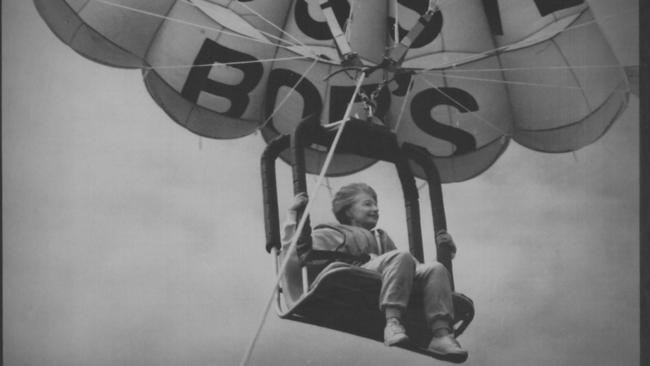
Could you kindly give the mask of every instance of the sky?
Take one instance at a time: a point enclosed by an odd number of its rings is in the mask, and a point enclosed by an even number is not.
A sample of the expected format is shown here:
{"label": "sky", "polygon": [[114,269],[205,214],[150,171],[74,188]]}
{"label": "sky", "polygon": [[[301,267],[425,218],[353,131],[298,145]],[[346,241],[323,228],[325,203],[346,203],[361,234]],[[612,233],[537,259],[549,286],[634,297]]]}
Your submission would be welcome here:
{"label": "sky", "polygon": [[[147,94],[139,71],[109,68],[82,58],[56,39],[37,14],[30,0],[2,2],[2,79],[3,349],[5,365],[237,365],[258,325],[275,279],[271,258],[265,251],[259,159],[265,145],[259,135],[224,142],[200,138],[172,122]],[[447,222],[459,249],[453,268],[457,289],[474,299],[477,317],[460,340],[471,356],[465,365],[636,365],[639,352],[639,193],[639,98],[631,95],[629,107],[601,140],[573,154],[541,154],[513,144],[489,170],[473,180],[444,186]],[[250,365],[431,365],[431,359],[353,336],[279,319],[273,312],[266,319]],[[590,0],[609,41],[624,66],[638,63],[636,1]],[[382,215],[380,224],[404,247],[403,208],[391,167],[379,164],[354,176],[330,181],[333,189],[351,181],[368,181],[378,190]],[[328,212],[329,193],[325,189],[317,199],[314,221],[333,219]],[[291,185],[288,166],[278,163],[282,187]],[[283,210],[290,200],[291,191],[280,191]],[[431,239],[431,228],[425,225],[423,233]],[[426,248],[425,257],[433,258],[432,248]],[[423,223],[431,215],[425,208]]]}

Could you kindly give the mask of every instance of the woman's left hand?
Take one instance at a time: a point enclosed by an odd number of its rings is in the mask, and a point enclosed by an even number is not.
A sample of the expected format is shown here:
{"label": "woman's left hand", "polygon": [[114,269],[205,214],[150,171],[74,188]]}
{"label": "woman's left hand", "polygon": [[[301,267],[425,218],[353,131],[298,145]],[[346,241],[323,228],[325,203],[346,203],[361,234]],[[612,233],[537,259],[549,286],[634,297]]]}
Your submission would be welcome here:
{"label": "woman's left hand", "polygon": [[440,230],[436,235],[435,239],[437,246],[448,250],[451,255],[452,260],[455,256],[457,249],[452,237],[446,230]]}
{"label": "woman's left hand", "polygon": [[291,212],[297,212],[303,210],[306,206],[308,202],[308,197],[306,193],[303,192],[298,194],[294,197],[294,201],[291,205],[288,210]]}

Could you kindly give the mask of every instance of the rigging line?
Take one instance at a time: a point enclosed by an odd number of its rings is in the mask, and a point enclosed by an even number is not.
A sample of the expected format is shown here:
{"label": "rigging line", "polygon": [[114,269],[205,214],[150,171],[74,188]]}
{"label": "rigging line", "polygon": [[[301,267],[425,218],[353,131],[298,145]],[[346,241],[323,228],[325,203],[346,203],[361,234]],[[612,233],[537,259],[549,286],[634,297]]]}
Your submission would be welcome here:
{"label": "rigging line", "polygon": [[472,111],[464,107],[464,105],[440,89],[440,87],[436,86],[426,78],[423,78],[424,81],[454,103],[460,106],[463,106],[468,112],[477,117],[480,121],[484,122],[488,126],[495,130],[501,134],[507,136],[511,136],[511,133],[506,132],[502,130],[498,127],[486,119],[476,112]]}
{"label": "rigging line", "polygon": [[398,130],[401,124],[403,115],[404,114],[406,105],[411,92],[412,88],[415,78],[411,77],[409,82],[402,106],[401,105],[400,110],[397,121],[392,131],[393,133],[397,133]]}
{"label": "rigging line", "polygon": [[305,56],[296,56],[294,57],[277,58],[263,59],[259,59],[248,61],[241,61],[222,63],[218,62],[202,64],[186,65],[172,65],[154,66],[150,66],[140,67],[144,70],[169,69],[180,69],[184,68],[207,67],[216,67],[237,65],[268,62],[284,61],[288,60],[305,59],[312,59],[311,57]]}
{"label": "rigging line", "polygon": [[342,57],[344,62],[349,61],[356,64],[359,60],[355,53],[352,50],[347,38],[346,34],[341,27],[334,11],[333,3],[329,0],[317,0],[320,6],[321,12],[325,19],[327,26],[330,31],[335,46],[338,52]]}
{"label": "rigging line", "polygon": [[[638,12],[639,8],[631,8],[622,10],[602,17],[596,20],[595,15],[593,20],[588,21],[584,23],[574,25],[567,28],[561,31],[560,33],[566,31],[580,28],[594,24],[598,25],[598,22],[602,22],[604,20],[613,18],[621,16],[627,13]],[[591,10],[591,7],[588,8]]]}
{"label": "rigging line", "polygon": [[394,40],[393,47],[397,47],[400,41],[399,36],[399,5],[398,0],[393,0],[394,6],[394,13],[395,15],[394,20],[395,18],[394,25]]}
{"label": "rigging line", "polygon": [[350,2],[350,8],[349,12],[348,17],[346,20],[345,27],[345,35],[346,39],[349,43],[350,40],[351,34],[351,27],[353,19],[354,9],[358,1],[352,0]]}
{"label": "rigging line", "polygon": [[[514,71],[548,70],[557,70],[580,69],[604,69],[613,68],[615,69],[623,67],[620,65],[611,64],[613,65],[590,65],[568,66],[559,66],[537,67],[522,67],[500,68],[482,68],[460,69],[454,68],[448,69],[444,70],[451,73],[476,72],[491,72]],[[425,73],[433,71],[442,71],[442,69],[428,69]]]}
{"label": "rigging line", "polygon": [[[323,184],[327,190],[329,194],[330,198],[330,200],[333,199],[333,190],[331,186],[330,180],[328,177],[324,177],[325,181]],[[315,176],[314,175],[312,181],[315,182],[317,181],[317,177]]]}
{"label": "rigging line", "polygon": [[[614,13],[611,13],[598,19],[594,19],[590,21],[572,26],[563,30],[562,32],[573,29],[580,28],[584,26],[590,25],[593,23],[597,23],[607,19],[618,17],[623,15],[627,13],[633,13],[631,12],[638,13],[639,11],[639,7],[634,7],[636,8],[631,8],[618,11]],[[437,0],[437,7],[445,3],[450,2],[450,0]],[[591,10],[593,8],[590,6],[586,7],[583,11],[587,9]]]}
{"label": "rigging line", "polygon": [[[274,43],[243,35],[239,33],[224,30],[205,26],[175,18],[170,17],[128,6],[115,3],[105,0],[90,0],[110,6],[127,10],[157,18],[163,19],[181,24],[192,26],[198,28],[225,34],[259,43],[287,49],[294,52],[291,47]],[[316,58],[316,55],[312,56]]]}
{"label": "rigging line", "polygon": [[293,86],[292,88],[272,112],[262,123],[259,128],[263,128],[273,117],[281,108],[286,102],[307,75],[316,64],[319,60],[314,60],[308,68],[302,74],[298,80]]}
{"label": "rigging line", "polygon": [[[514,81],[510,81],[495,79],[468,77],[453,75],[449,75],[442,72],[434,75],[438,76],[442,76],[451,79],[456,79],[477,81],[481,81],[514,85],[532,86],[539,87],[546,87],[566,89],[570,89],[583,90],[583,88],[579,86],[573,86],[554,84],[548,84],[534,83]],[[432,75],[431,73],[426,75]]]}
{"label": "rigging line", "polygon": [[[262,15],[257,12],[253,9],[248,6],[243,2],[239,1],[238,4],[239,5],[245,8],[258,17],[270,25],[274,28],[278,30],[283,34],[289,37],[294,41],[297,42],[293,45],[298,45],[302,47],[308,48],[308,46],[306,45],[297,38],[290,33],[279,27],[275,24]],[[288,43],[291,44],[291,43],[283,39],[283,41]]]}
{"label": "rigging line", "polygon": [[[258,339],[273,301],[281,279],[285,271],[291,257],[296,248],[297,241],[305,225],[313,203],[316,199],[326,173],[332,160],[335,151],[345,126],[345,122],[339,126],[339,127],[329,150],[323,166],[313,189],[314,193],[313,198],[308,200],[298,225],[287,250],[287,254],[283,259],[282,263],[278,271],[274,286],[268,301],[265,307],[260,323],[242,360],[239,366],[247,366]],[[349,119],[353,104],[364,80],[366,75],[362,72],[358,78],[355,90],[348,105],[344,118]]]}
{"label": "rigging line", "polygon": [[[278,41],[287,43],[291,46],[296,46],[296,44],[293,44],[283,39],[282,38],[267,32],[257,29],[256,30],[258,31],[262,34],[272,39],[278,40]],[[203,12],[204,12],[202,8],[197,4],[194,3],[190,0],[181,0],[179,1],[189,5],[190,5],[198,9]],[[212,5],[218,5],[213,3],[208,0],[207,1]],[[211,15],[207,14],[205,14],[209,16]]]}
{"label": "rigging line", "polygon": [[[509,46],[502,46],[497,48],[477,53],[470,56],[464,57],[456,61],[452,64],[448,66],[448,70],[453,70],[459,65],[467,62],[484,58],[497,53],[502,50],[507,48]],[[432,67],[430,68],[422,69],[414,71],[414,74],[421,74],[426,73],[430,71],[435,71],[440,69],[440,67]]]}
{"label": "rigging line", "polygon": [[[512,46],[512,44],[508,45],[504,45],[490,50],[488,50],[478,53],[462,58],[455,62],[451,67],[454,68],[458,65],[463,63],[467,61],[470,61],[495,54],[499,52]],[[593,24],[597,24],[598,21],[602,21],[602,19],[598,20],[594,19],[583,23],[568,27],[562,30],[555,34],[552,38],[557,36],[567,31],[579,28]],[[602,18],[605,19],[616,16],[633,11],[638,11],[631,8]],[[430,68],[428,69],[423,69],[415,72],[416,74],[425,72],[436,69],[434,68]]]}

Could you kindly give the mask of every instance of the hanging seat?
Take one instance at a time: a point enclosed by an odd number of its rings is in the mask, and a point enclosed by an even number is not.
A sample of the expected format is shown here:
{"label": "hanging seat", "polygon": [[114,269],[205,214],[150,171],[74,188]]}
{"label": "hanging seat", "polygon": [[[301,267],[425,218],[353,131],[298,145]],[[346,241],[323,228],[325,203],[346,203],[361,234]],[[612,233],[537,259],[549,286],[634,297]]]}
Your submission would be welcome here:
{"label": "hanging seat", "polygon": [[[380,275],[376,272],[342,262],[334,262],[321,269],[303,265],[294,253],[288,264],[281,282],[281,292],[277,296],[277,309],[280,317],[312,324],[376,340],[382,342],[385,319],[378,302],[381,285]],[[431,356],[436,356],[425,350],[433,334],[426,325],[419,291],[414,290],[403,323],[412,342],[400,347]],[[461,335],[474,317],[474,307],[471,299],[455,291],[452,296],[455,314],[453,323],[454,333],[457,337]],[[283,259],[281,254],[277,260]]]}
{"label": "hanging seat", "polygon": [[[384,315],[380,312],[378,303],[381,281],[379,273],[341,262],[334,262],[324,265],[305,257],[301,260],[295,251],[290,256],[280,282],[276,305],[278,315],[283,318],[299,321],[376,340],[383,341]],[[418,146],[406,144],[399,147],[394,134],[384,127],[357,120],[350,120],[341,137],[337,151],[356,154],[394,163],[404,192],[409,248],[412,255],[420,262],[424,262],[420,221],[418,193],[409,163],[417,164],[425,173],[429,186],[435,231],[446,229],[446,223],[440,182],[435,166],[428,154]],[[307,119],[296,128],[292,136],[281,136],[269,144],[262,158],[262,179],[263,185],[267,250],[273,253],[276,272],[286,253],[281,252],[275,161],[280,154],[291,145],[294,193],[307,192],[304,153],[305,146],[316,143],[327,147],[333,138],[334,132],[323,129],[317,122]],[[426,325],[420,299],[422,295],[414,291],[405,316],[405,327],[412,342],[400,347],[416,352],[436,357],[425,349],[433,335]],[[475,316],[473,301],[461,293],[453,292],[453,301],[455,313],[453,324],[455,336],[461,335]],[[437,248],[437,260],[449,269],[454,289],[451,255],[445,248]],[[311,235],[308,221],[303,235]],[[465,359],[447,359],[462,363]]]}

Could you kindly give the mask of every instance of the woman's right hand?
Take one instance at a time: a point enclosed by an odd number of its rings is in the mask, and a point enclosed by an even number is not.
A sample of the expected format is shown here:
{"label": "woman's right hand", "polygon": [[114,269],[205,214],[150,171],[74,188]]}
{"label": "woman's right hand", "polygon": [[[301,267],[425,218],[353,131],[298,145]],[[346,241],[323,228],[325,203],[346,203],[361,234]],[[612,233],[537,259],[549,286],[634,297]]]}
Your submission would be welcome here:
{"label": "woman's right hand", "polygon": [[289,211],[293,212],[297,212],[303,210],[306,206],[309,200],[307,194],[304,192],[298,194],[294,197],[294,201],[293,204],[289,207]]}

